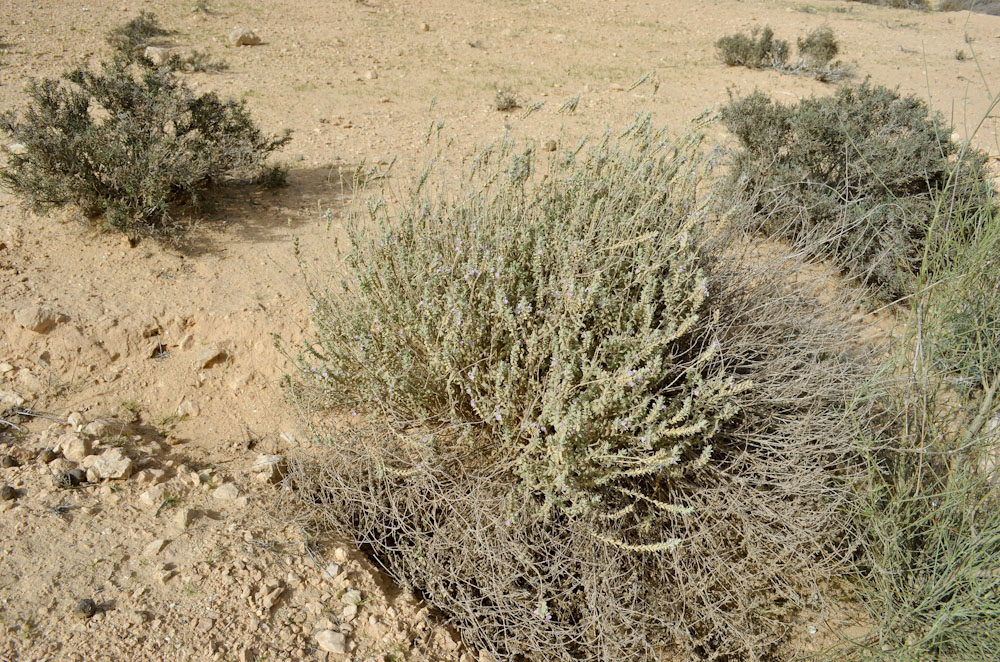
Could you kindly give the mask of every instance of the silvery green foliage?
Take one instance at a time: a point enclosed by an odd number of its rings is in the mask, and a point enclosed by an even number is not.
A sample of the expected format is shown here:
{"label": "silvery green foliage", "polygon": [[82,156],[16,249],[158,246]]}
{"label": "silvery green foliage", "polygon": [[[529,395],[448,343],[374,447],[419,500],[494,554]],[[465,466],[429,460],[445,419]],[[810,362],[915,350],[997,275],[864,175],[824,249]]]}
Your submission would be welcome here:
{"label": "silvery green foliage", "polygon": [[697,134],[671,141],[644,118],[622,135],[558,157],[544,177],[537,176],[534,149],[517,151],[509,138],[484,150],[471,165],[468,192],[457,199],[430,200],[416,196],[393,218],[380,201],[349,225],[351,242],[341,294],[317,294],[315,359],[302,366],[332,401],[355,408],[377,404],[398,423],[445,426],[499,462],[509,462],[528,494],[573,516],[597,510],[612,520],[684,507],[657,497],[662,483],[703,467],[712,460],[712,435],[738,411],[736,395],[751,386],[725,371],[713,332],[711,297],[697,247],[705,212],[694,196],[700,168]]}

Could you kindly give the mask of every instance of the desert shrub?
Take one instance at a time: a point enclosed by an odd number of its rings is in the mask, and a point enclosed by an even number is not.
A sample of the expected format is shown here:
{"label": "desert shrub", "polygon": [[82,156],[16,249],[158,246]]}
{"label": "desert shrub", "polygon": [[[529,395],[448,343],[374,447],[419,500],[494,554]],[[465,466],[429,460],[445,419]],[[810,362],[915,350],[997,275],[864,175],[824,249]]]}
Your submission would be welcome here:
{"label": "desert shrub", "polygon": [[774,69],[783,73],[809,76],[825,82],[832,82],[852,75],[852,69],[839,62],[832,62],[840,47],[829,27],[818,28],[798,40],[799,58],[793,63],[788,62],[790,51],[787,41],[773,39],[773,33],[768,26],[762,30],[754,30],[751,35],[737,34],[721,38],[715,43],[721,59],[729,66],[745,66],[755,69]]}
{"label": "desert shrub", "polygon": [[853,1],[869,4],[885,6],[896,8],[926,10],[930,9],[930,0],[855,0]]}
{"label": "desert shrub", "polygon": [[509,89],[497,89],[497,90],[494,100],[494,109],[502,112],[516,109],[520,107],[516,93]]}
{"label": "desert shrub", "polygon": [[991,15],[1000,15],[1000,1],[996,0],[942,0],[938,3],[937,10],[946,12],[966,10]]}
{"label": "desert shrub", "polygon": [[913,292],[915,275],[920,267],[929,230],[935,222],[947,225],[962,222],[968,210],[993,207],[992,188],[985,169],[985,155],[964,149],[950,139],[951,128],[920,99],[865,82],[857,86],[843,86],[834,96],[807,99],[788,107],[759,92],[732,102],[722,110],[722,120],[738,139],[741,148],[735,155],[732,188],[747,199],[751,208],[744,218],[746,227],[784,238],[820,257],[829,258],[850,275],[872,289],[880,300],[890,301]]}
{"label": "desert shrub", "polygon": [[173,33],[160,25],[154,13],[142,10],[138,17],[112,30],[107,36],[107,42],[114,50],[127,60],[131,62],[142,59],[142,55],[145,48],[159,38],[169,36]]}
{"label": "desert shrub", "polygon": [[811,31],[804,37],[799,38],[797,44],[800,55],[808,66],[812,68],[818,68],[827,66],[839,52],[839,46],[831,28],[827,27],[820,27]]}
{"label": "desert shrub", "polygon": [[789,45],[787,41],[781,40],[775,40],[773,31],[768,25],[762,29],[754,28],[749,35],[740,33],[722,37],[716,43],[716,47],[722,60],[729,66],[744,66],[755,69],[772,68],[785,64],[789,56]]}
{"label": "desert shrub", "polygon": [[[352,242],[340,291],[314,290],[316,335],[285,388],[311,419],[330,408],[350,408],[390,426],[356,435],[316,428],[332,455],[319,468],[305,464],[291,484],[305,513],[339,526],[368,546],[399,582],[418,588],[486,651],[535,659],[638,660],[661,646],[680,646],[710,658],[772,650],[788,631],[783,619],[809,600],[839,542],[839,509],[852,475],[850,426],[841,418],[864,368],[842,351],[849,336],[841,324],[816,311],[815,299],[788,283],[780,266],[706,231],[707,204],[698,189],[705,167],[696,134],[672,141],[643,118],[622,135],[553,161],[545,177],[536,176],[534,154],[505,140],[478,156],[460,193],[431,197],[418,186],[393,213],[379,200],[347,228]],[[460,564],[453,557],[459,546],[467,551]]]}
{"label": "desert shrub", "polygon": [[76,204],[91,218],[103,215],[106,226],[131,234],[166,236],[181,228],[171,211],[178,202],[203,206],[209,186],[226,180],[257,177],[268,154],[288,141],[288,136],[273,138],[264,136],[254,124],[243,102],[222,101],[213,93],[196,95],[166,69],[134,68],[120,58],[102,65],[100,72],[78,69],[59,79],[32,81],[28,87],[29,100],[20,116],[10,112],[3,116],[3,128],[26,147],[23,153],[9,155],[7,167],[0,171],[0,182],[29,201],[39,211],[71,203]]}

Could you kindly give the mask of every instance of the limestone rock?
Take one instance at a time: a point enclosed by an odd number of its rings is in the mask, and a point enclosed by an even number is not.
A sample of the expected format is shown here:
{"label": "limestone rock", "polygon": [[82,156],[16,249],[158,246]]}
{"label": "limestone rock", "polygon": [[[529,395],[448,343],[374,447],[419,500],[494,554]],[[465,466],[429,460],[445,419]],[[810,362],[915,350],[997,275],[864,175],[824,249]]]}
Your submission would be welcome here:
{"label": "limestone rock", "polygon": [[342,655],[346,653],[346,637],[344,634],[330,630],[321,630],[314,635],[318,646],[321,650]]}
{"label": "limestone rock", "polygon": [[86,457],[91,455],[93,451],[91,440],[86,437],[82,437],[74,433],[68,433],[61,436],[58,441],[58,445],[64,457],[69,460],[75,462],[80,462]]}
{"label": "limestone rock", "polygon": [[130,477],[133,469],[133,461],[128,457],[124,455],[120,449],[114,448],[107,451],[99,457],[94,463],[93,467],[98,473],[102,479],[126,479]]}
{"label": "limestone rock", "polygon": [[253,46],[261,44],[262,42],[261,38],[252,30],[248,28],[236,28],[229,34],[229,41],[232,45],[241,46]]}
{"label": "limestone rock", "polygon": [[59,323],[66,321],[68,317],[46,306],[30,306],[28,307],[19,309],[14,312],[15,320],[24,328],[37,333],[43,334],[48,332],[55,328]]}

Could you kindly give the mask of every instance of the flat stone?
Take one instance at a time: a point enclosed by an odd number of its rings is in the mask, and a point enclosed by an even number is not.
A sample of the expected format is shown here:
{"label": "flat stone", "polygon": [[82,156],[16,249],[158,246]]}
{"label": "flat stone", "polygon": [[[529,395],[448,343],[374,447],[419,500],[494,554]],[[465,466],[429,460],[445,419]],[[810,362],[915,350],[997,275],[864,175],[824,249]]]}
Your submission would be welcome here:
{"label": "flat stone", "polygon": [[46,306],[31,306],[19,309],[14,312],[15,320],[24,328],[34,332],[42,334],[50,331],[55,328],[58,324],[68,319],[68,317]]}
{"label": "flat stone", "polygon": [[66,459],[75,462],[80,462],[86,457],[92,455],[93,451],[91,440],[86,437],[82,437],[74,433],[67,433],[58,438],[57,445]]}
{"label": "flat stone", "polygon": [[147,544],[143,552],[144,556],[151,557],[157,556],[163,549],[166,545],[168,541],[164,539],[156,539]]}
{"label": "flat stone", "polygon": [[161,66],[167,63],[170,58],[170,50],[166,48],[151,46],[147,46],[144,52],[144,57],[148,60],[155,66]]}
{"label": "flat stone", "polygon": [[130,477],[133,469],[133,461],[122,453],[121,449],[113,448],[100,455],[94,463],[93,467],[100,475],[102,479],[126,479]]}
{"label": "flat stone", "polygon": [[229,41],[232,45],[241,46],[254,46],[262,43],[261,39],[252,29],[237,27],[229,34]]}
{"label": "flat stone", "polygon": [[212,497],[218,500],[231,501],[239,497],[239,488],[233,483],[225,483],[212,491]]}
{"label": "flat stone", "polygon": [[342,655],[346,653],[346,636],[342,633],[331,630],[321,630],[314,634],[318,647],[323,651]]}
{"label": "flat stone", "polygon": [[27,401],[18,394],[12,391],[6,390],[0,390],[0,406],[5,408],[10,407],[20,407]]}

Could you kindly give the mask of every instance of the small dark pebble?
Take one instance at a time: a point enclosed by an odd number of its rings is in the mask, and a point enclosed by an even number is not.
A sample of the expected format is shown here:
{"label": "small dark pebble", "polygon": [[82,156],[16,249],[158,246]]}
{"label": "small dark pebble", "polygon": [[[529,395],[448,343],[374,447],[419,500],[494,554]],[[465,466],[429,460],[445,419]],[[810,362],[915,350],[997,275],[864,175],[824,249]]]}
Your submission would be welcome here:
{"label": "small dark pebble", "polygon": [[81,599],[76,606],[75,612],[77,616],[84,619],[88,619],[93,616],[96,612],[97,607],[95,602],[91,599]]}
{"label": "small dark pebble", "polygon": [[58,454],[54,451],[50,449],[45,449],[40,452],[38,456],[38,460],[43,463],[47,464],[53,461],[58,458]]}
{"label": "small dark pebble", "polygon": [[0,460],[0,467],[5,468],[9,468],[18,467],[19,463],[16,458],[10,455],[4,455]]}
{"label": "small dark pebble", "polygon": [[0,500],[5,501],[9,501],[15,499],[17,496],[17,491],[9,485],[4,485],[0,490]]}
{"label": "small dark pebble", "polygon": [[53,475],[53,482],[56,487],[69,488],[78,486],[86,481],[86,472],[81,469],[75,469],[62,472]]}

